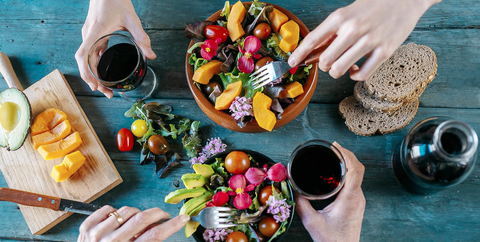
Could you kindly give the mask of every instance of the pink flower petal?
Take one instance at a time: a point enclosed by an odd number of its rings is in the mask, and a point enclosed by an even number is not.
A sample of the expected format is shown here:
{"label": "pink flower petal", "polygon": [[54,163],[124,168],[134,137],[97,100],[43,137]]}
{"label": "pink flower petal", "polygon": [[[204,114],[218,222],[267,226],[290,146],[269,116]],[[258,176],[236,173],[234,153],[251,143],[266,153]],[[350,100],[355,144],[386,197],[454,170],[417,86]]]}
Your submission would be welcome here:
{"label": "pink flower petal", "polygon": [[236,191],[236,189],[239,188],[244,189],[246,186],[246,180],[244,176],[240,174],[236,175],[234,175],[234,176],[230,178],[229,182],[229,186],[235,193]]}
{"label": "pink flower petal", "polygon": [[269,180],[276,182],[280,182],[285,180],[287,176],[287,172],[285,167],[284,165],[280,163],[277,163],[274,165],[268,170],[267,175]]}
{"label": "pink flower petal", "polygon": [[255,186],[257,186],[261,184],[266,178],[266,176],[267,176],[265,172],[258,168],[250,167],[245,174],[245,177],[249,183]]}
{"label": "pink flower petal", "polygon": [[259,54],[255,54],[254,53],[253,58],[257,59],[260,59],[262,56]]}
{"label": "pink flower petal", "polygon": [[245,54],[245,52],[239,44],[238,47],[239,51],[243,54]]}
{"label": "pink flower petal", "polygon": [[248,193],[240,193],[239,195],[238,193],[234,200],[234,206],[238,209],[246,209],[250,207],[252,203],[252,200]]}
{"label": "pink flower petal", "polygon": [[236,194],[237,193],[233,191],[229,191],[227,192],[229,196],[235,196]]}
{"label": "pink flower petal", "polygon": [[242,72],[247,73],[247,74],[252,72],[254,69],[254,62],[252,58],[246,58],[245,56],[241,56],[238,61],[237,64],[238,69]]}
{"label": "pink flower petal", "polygon": [[244,192],[246,192],[253,191],[255,188],[256,187],[252,184],[248,185],[244,190]]}
{"label": "pink flower petal", "polygon": [[257,52],[261,47],[261,40],[256,37],[252,35],[250,35],[245,39],[244,44],[245,51],[250,53],[253,54]]}
{"label": "pink flower petal", "polygon": [[229,200],[229,196],[227,192],[219,191],[213,196],[212,201],[213,205],[216,206],[221,206],[228,202]]}
{"label": "pink flower petal", "polygon": [[203,48],[201,50],[201,54],[202,58],[206,59],[207,60],[211,60],[213,57],[212,51],[208,52]]}

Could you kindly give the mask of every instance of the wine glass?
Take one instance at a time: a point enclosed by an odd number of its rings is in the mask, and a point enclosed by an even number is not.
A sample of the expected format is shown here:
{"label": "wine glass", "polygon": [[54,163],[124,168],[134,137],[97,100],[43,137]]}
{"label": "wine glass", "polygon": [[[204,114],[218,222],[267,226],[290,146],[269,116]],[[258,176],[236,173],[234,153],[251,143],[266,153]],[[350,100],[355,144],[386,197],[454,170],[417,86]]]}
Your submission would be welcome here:
{"label": "wine glass", "polygon": [[291,155],[288,163],[287,172],[292,188],[300,194],[310,200],[323,200],[331,197],[338,193],[342,188],[345,181],[346,167],[344,158],[338,149],[329,142],[321,140],[310,140],[298,146]]}
{"label": "wine glass", "polygon": [[88,66],[92,74],[100,84],[109,89],[118,92],[121,97],[129,101],[140,101],[149,98],[157,86],[157,79],[155,74],[151,68],[147,66],[145,56],[135,42],[128,32],[122,31],[106,35],[98,39],[92,46],[88,55]]}

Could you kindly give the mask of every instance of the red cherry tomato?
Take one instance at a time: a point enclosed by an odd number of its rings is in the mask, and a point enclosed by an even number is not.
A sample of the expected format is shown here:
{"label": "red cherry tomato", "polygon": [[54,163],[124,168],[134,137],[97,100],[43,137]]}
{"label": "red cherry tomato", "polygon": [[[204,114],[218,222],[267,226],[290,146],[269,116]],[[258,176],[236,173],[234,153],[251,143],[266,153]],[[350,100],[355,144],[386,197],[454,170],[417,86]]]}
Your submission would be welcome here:
{"label": "red cherry tomato", "polygon": [[129,129],[125,128],[121,128],[117,134],[117,145],[120,151],[128,151],[132,150],[134,142],[133,134],[132,133]]}
{"label": "red cherry tomato", "polygon": [[260,233],[267,237],[272,237],[275,233],[279,227],[279,226],[276,222],[272,217],[264,217],[259,223],[259,229]]}
{"label": "red cherry tomato", "polygon": [[[266,205],[266,203],[269,197],[273,194],[272,190],[272,186],[271,185],[267,185],[267,186],[263,188],[260,192],[259,199],[262,205]],[[276,192],[279,193],[281,192],[275,187]]]}
{"label": "red cherry tomato", "polygon": [[231,233],[227,236],[227,242],[248,242],[248,239],[246,235],[242,232],[238,231],[235,231]]}
{"label": "red cherry tomato", "polygon": [[204,31],[205,35],[208,39],[217,40],[219,37],[221,40],[220,44],[226,41],[229,35],[228,30],[221,26],[215,25],[209,25],[204,28]]}
{"label": "red cherry tomato", "polygon": [[247,154],[243,152],[239,151],[233,151],[229,153],[225,159],[225,167],[227,171],[233,174],[243,174],[247,171],[250,166],[250,160]]}
{"label": "red cherry tomato", "polygon": [[271,26],[266,23],[260,23],[255,27],[253,32],[255,36],[261,40],[265,40],[266,39],[270,36],[271,32]]}

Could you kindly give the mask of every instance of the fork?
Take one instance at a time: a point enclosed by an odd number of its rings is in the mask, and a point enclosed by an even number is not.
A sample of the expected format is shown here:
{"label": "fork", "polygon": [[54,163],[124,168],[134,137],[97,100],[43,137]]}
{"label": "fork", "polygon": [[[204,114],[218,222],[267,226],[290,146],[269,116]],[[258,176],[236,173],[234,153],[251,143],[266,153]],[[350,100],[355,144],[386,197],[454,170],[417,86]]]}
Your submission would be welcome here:
{"label": "fork", "polygon": [[232,227],[240,224],[234,223],[237,219],[235,217],[237,210],[232,208],[224,207],[208,207],[201,210],[199,214],[190,218],[191,221],[195,221],[200,223],[203,227],[208,228],[223,228]]}
{"label": "fork", "polygon": [[[287,62],[283,61],[274,61],[262,67],[252,74],[250,76],[254,82],[252,85],[255,89],[261,88],[267,84],[272,82],[280,77],[292,68]],[[328,46],[327,44],[323,46],[316,49],[308,55],[306,59],[301,63],[297,66],[307,66],[311,64],[317,63],[319,61],[319,57]]]}

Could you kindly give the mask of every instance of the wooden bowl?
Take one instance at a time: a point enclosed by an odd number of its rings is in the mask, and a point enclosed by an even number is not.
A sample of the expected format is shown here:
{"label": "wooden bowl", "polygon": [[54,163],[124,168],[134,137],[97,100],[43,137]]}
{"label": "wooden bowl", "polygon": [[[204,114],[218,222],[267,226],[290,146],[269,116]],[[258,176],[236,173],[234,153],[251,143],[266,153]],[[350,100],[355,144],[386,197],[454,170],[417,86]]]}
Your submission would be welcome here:
{"label": "wooden bowl", "polygon": [[[192,66],[188,63],[189,58],[191,54],[187,53],[186,57],[185,66],[188,85],[198,105],[207,116],[216,123],[223,127],[234,131],[248,133],[266,132],[266,130],[260,127],[255,120],[248,123],[244,128],[240,128],[235,121],[232,116],[222,111],[215,109],[213,104],[206,98],[202,92],[194,83],[193,79],[192,79],[194,71]],[[291,104],[285,109],[281,119],[277,121],[273,129],[279,128],[285,125],[297,117],[302,112],[309,102],[315,90],[318,73],[318,65],[316,62],[312,68],[304,86],[304,93],[296,98],[295,99],[295,103]],[[282,12],[288,16],[290,20],[294,20],[300,27],[300,33],[303,38],[310,32],[302,21],[290,12],[283,8],[273,4],[267,4],[272,5],[278,10]],[[221,9],[206,19],[214,22],[221,18],[220,17]],[[189,48],[195,43],[192,39],[188,48]],[[246,2],[243,4],[251,4],[251,2]]]}

